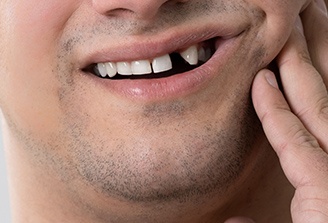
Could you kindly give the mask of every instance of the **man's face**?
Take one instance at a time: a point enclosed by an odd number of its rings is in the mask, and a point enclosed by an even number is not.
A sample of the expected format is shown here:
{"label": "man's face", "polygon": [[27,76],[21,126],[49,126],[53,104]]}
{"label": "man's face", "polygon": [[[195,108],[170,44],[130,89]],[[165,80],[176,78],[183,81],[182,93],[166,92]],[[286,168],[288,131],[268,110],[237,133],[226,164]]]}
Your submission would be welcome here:
{"label": "man's face", "polygon": [[[184,201],[222,195],[235,185],[242,176],[251,171],[252,162],[256,163],[261,156],[254,144],[259,133],[259,125],[253,111],[249,97],[252,80],[256,72],[270,63],[284,44],[305,1],[293,0],[197,0],[182,1],[68,0],[63,1],[55,0],[1,0],[0,105],[11,134],[36,167],[47,169],[69,185],[85,185],[78,188],[91,188],[108,198],[138,202],[156,202]],[[122,66],[123,62],[128,62],[138,67],[138,61],[145,63],[140,74],[148,73],[146,67],[152,66],[153,70],[169,69],[170,59],[174,65],[171,71],[148,75],[116,75],[112,78],[101,78],[103,64]],[[183,61],[180,55],[185,53],[194,60],[193,54],[199,54],[198,60],[206,60],[192,67]],[[203,50],[208,53],[209,59],[202,56]],[[78,191],[79,196],[83,197],[83,191]]]}

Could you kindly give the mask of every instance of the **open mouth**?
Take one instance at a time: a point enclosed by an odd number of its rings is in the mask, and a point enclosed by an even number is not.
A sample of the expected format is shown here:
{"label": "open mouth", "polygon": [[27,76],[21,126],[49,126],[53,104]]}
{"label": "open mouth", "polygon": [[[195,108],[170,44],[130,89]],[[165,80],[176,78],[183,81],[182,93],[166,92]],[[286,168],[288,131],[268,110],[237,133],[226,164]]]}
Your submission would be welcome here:
{"label": "open mouth", "polygon": [[216,50],[215,42],[219,38],[212,38],[212,39],[193,45],[185,49],[180,49],[168,54],[161,55],[151,59],[145,59],[134,61],[110,62],[112,61],[91,64],[82,70],[93,74],[101,78],[114,80],[131,79],[145,79],[162,78],[189,71],[198,67],[205,63],[212,57]]}

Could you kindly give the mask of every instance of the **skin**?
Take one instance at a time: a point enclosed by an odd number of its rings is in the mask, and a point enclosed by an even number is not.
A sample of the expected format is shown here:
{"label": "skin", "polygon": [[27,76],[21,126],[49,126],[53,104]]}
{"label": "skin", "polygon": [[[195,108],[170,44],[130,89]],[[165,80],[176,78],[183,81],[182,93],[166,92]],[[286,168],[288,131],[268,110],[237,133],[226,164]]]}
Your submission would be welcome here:
{"label": "skin", "polygon": [[[250,222],[245,218],[229,218],[235,216],[247,216],[258,222],[326,222],[328,210],[324,209],[328,200],[326,175],[328,171],[327,112],[328,97],[326,88],[328,72],[327,63],[327,16],[322,3],[295,0],[185,1],[146,1],[142,4],[131,1],[78,0],[56,1],[38,1],[5,0],[0,2],[0,34],[1,38],[0,67],[0,105],[3,115],[3,127],[11,192],[13,222],[225,222]],[[81,56],[93,48],[100,48],[105,41],[109,47],[119,47],[134,38],[153,39],[175,29],[186,30],[210,24],[214,20],[246,24],[247,30],[241,36],[235,52],[219,70],[219,74],[205,88],[173,100],[137,101],[128,99],[96,87],[87,75],[79,73]],[[266,67],[276,58],[285,97],[277,87],[274,75]],[[303,24],[303,34],[294,26],[300,14]],[[270,146],[277,152],[278,158]],[[181,10],[189,13],[181,14]]]}

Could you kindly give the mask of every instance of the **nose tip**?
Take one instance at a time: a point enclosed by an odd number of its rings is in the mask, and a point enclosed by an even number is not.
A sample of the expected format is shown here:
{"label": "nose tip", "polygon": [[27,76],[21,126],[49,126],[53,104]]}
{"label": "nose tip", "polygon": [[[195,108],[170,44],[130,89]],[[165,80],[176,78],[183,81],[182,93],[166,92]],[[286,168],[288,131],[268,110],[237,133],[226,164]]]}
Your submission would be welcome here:
{"label": "nose tip", "polygon": [[135,17],[139,19],[150,19],[154,18],[162,6],[166,3],[171,3],[173,4],[186,2],[189,0],[92,0],[93,7],[99,14],[108,15],[120,16],[121,17],[131,16]]}

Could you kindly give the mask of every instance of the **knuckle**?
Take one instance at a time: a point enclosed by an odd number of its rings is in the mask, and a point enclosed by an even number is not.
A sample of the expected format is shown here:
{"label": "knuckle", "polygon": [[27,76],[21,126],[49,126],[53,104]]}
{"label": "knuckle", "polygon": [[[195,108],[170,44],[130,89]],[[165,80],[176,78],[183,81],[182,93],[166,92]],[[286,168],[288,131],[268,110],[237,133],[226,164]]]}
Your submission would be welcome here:
{"label": "knuckle", "polygon": [[327,123],[328,125],[328,96],[324,95],[326,96],[320,98],[317,100],[316,100],[301,110],[295,113],[299,118],[307,123],[312,120],[313,121],[314,119],[316,123],[320,122],[321,123]]}
{"label": "knuckle", "polygon": [[298,57],[300,60],[300,62],[307,64],[312,66],[313,65],[312,60],[309,53],[306,49],[304,49],[298,52]]}
{"label": "knuckle", "polygon": [[289,136],[288,138],[292,139],[284,145],[285,148],[289,146],[289,143],[291,143],[291,145],[296,145],[297,147],[308,148],[319,148],[320,146],[318,142],[315,137],[310,134],[304,127],[299,124],[296,124],[290,127]]}

